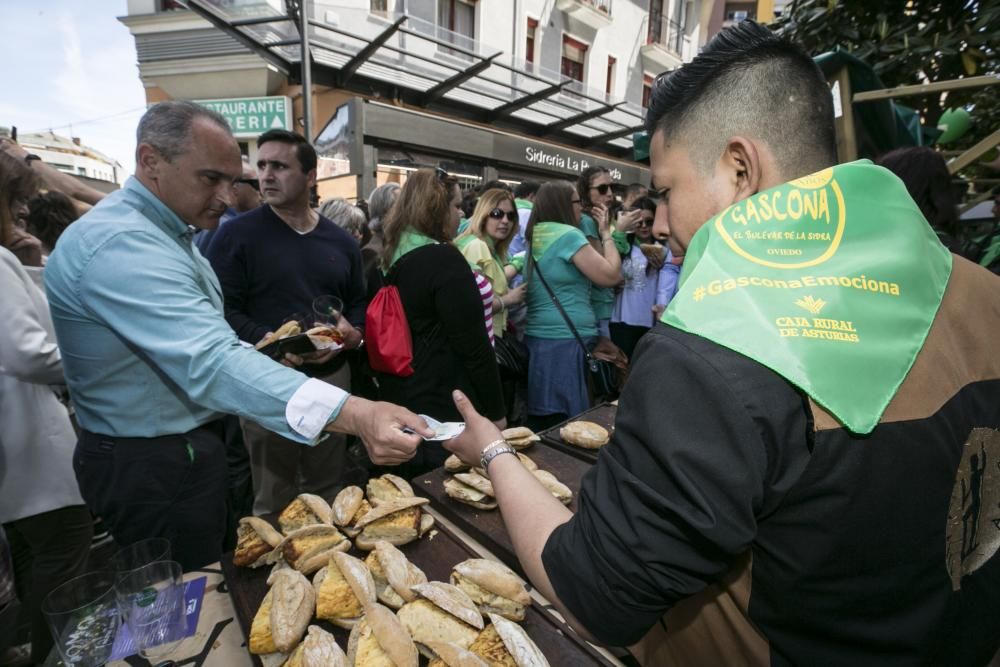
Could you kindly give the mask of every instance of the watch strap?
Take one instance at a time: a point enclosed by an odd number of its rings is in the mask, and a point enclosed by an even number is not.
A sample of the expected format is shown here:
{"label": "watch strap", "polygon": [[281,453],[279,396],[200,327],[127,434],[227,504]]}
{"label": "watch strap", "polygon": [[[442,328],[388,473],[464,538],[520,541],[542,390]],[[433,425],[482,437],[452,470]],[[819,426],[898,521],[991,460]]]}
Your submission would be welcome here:
{"label": "watch strap", "polygon": [[488,466],[491,461],[498,456],[504,454],[516,454],[516,450],[504,441],[501,441],[500,443],[487,448],[483,453],[481,457],[481,465],[484,471],[488,472]]}

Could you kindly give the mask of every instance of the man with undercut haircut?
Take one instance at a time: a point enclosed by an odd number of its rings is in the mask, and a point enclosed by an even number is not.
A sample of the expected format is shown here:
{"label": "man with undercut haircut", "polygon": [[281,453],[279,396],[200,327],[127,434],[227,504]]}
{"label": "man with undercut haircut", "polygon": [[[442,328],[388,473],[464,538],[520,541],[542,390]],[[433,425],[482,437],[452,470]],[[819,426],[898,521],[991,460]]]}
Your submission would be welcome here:
{"label": "man with undercut haircut", "polygon": [[628,646],[643,665],[983,665],[996,653],[1000,639],[1000,385],[1000,278],[944,249],[897,177],[865,160],[837,166],[830,92],[809,56],[752,21],[720,33],[694,61],[656,81],[648,110],[653,186],[664,200],[653,228],[685,262],[677,296],[638,347],[610,441],[582,483],[575,515],[549,495],[460,394],[455,397],[468,427],[461,437],[445,445],[467,462],[483,460],[519,559],[536,588],[559,607],[577,630],[607,645]]}

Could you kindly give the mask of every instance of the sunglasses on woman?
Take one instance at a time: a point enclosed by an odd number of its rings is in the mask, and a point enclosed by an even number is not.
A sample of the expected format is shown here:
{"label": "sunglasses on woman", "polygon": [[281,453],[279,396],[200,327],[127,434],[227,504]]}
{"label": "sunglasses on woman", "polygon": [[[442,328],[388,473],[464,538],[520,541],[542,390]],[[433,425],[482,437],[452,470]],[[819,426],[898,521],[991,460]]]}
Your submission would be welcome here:
{"label": "sunglasses on woman", "polygon": [[490,218],[501,219],[506,216],[507,220],[511,222],[518,221],[519,217],[517,211],[506,211],[506,212],[499,208],[495,208],[488,213]]}
{"label": "sunglasses on woman", "polygon": [[611,187],[611,184],[602,184],[595,186],[591,186],[591,189],[597,190],[600,195],[606,195],[609,191]]}

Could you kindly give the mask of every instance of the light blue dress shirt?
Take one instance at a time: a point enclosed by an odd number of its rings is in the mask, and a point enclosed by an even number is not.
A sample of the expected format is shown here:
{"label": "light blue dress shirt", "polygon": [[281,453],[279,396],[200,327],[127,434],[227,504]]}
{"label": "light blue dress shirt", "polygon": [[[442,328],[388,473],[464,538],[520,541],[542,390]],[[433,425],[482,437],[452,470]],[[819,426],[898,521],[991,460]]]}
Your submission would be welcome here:
{"label": "light blue dress shirt", "polygon": [[81,427],[96,434],[123,437],[151,437],[188,432],[226,413],[241,415],[287,438],[304,443],[314,443],[326,423],[335,418],[348,395],[342,390],[304,376],[241,344],[223,316],[223,299],[219,284],[207,260],[192,246],[192,229],[134,177],[67,229],[45,267],[45,283],[66,377]]}

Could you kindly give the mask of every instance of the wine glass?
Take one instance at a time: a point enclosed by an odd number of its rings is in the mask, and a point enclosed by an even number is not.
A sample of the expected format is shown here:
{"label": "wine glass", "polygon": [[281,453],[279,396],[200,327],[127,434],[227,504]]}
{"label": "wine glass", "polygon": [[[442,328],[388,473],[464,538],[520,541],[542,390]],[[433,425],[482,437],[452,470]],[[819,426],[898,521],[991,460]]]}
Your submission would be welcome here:
{"label": "wine glass", "polygon": [[180,564],[173,561],[160,561],[151,563],[129,572],[119,579],[115,585],[119,606],[140,655],[156,664],[173,654],[185,637],[187,626],[185,607],[183,573]]}
{"label": "wine glass", "polygon": [[115,573],[110,571],[95,571],[74,578],[51,591],[42,602],[42,611],[50,628],[56,648],[66,667],[97,667],[106,663],[111,656],[121,619],[115,591]]}
{"label": "wine glass", "polygon": [[140,568],[152,562],[172,560],[171,555],[171,544],[168,539],[155,537],[138,541],[121,549],[113,555],[109,562],[110,567],[116,572],[119,580],[132,571]]}
{"label": "wine glass", "polygon": [[323,295],[313,299],[313,310],[316,324],[328,326],[332,328],[336,328],[341,317],[343,309],[343,303],[341,299],[333,295]]}

